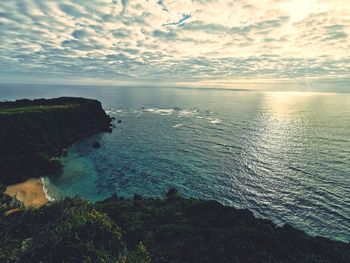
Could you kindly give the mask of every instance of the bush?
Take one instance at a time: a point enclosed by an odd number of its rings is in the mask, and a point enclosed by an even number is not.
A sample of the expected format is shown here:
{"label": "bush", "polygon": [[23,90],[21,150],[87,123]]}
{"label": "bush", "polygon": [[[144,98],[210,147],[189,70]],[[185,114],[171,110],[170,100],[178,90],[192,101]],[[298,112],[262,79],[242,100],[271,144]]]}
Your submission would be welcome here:
{"label": "bush", "polygon": [[[121,229],[105,214],[94,209],[93,205],[86,201],[76,198],[70,198],[36,210],[30,210],[2,218],[0,230],[6,234],[0,238],[0,261],[10,262],[14,261],[19,262],[118,262],[123,258],[129,261],[129,256],[125,245],[122,240]],[[134,252],[130,253],[130,258],[135,258],[137,254],[139,259],[147,255],[145,249],[137,248]]]}
{"label": "bush", "polygon": [[104,214],[96,211],[90,203],[77,198],[67,199],[62,202],[56,203],[37,211],[30,211],[21,218],[22,224],[31,223],[26,229],[22,229],[23,232],[29,232],[26,238],[30,240],[30,245],[18,255],[19,260],[24,262],[28,260],[31,262],[39,261],[48,262],[115,262],[122,252],[124,246],[121,241],[121,232],[119,227]]}
{"label": "bush", "polygon": [[123,259],[122,263],[151,263],[151,259],[149,254],[144,245],[143,245],[141,241],[137,246],[135,250],[130,253],[129,253],[128,257]]}

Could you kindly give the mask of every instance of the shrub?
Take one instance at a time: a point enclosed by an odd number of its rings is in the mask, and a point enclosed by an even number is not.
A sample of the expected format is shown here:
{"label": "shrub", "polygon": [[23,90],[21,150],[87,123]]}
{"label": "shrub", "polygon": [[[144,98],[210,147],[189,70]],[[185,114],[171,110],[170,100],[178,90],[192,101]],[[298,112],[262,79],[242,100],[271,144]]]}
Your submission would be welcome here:
{"label": "shrub", "polygon": [[[1,229],[6,232],[9,239],[5,239],[1,236],[1,247],[7,247],[12,245],[12,256],[21,262],[115,262],[124,254],[125,246],[121,240],[121,230],[108,216],[95,210],[91,204],[78,198],[71,198],[43,208],[39,210],[30,210],[3,219],[6,223],[1,224]],[[13,244],[14,240],[22,240],[16,244],[19,245],[26,239],[28,244],[21,250],[17,250]],[[12,229],[14,225],[20,225],[16,229]]]}

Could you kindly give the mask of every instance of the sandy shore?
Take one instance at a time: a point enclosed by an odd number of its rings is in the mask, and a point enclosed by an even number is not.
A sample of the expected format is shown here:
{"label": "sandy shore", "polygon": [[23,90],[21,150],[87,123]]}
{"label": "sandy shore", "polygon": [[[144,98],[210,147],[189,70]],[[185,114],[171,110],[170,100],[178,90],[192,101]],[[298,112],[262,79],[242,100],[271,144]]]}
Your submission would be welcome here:
{"label": "sandy shore", "polygon": [[16,195],[16,198],[21,201],[22,201],[25,207],[40,207],[44,205],[48,202],[48,200],[45,193],[43,189],[43,184],[41,180],[39,179],[34,178],[32,179],[28,179],[27,181],[17,184],[8,186],[5,192],[6,195],[12,196]]}

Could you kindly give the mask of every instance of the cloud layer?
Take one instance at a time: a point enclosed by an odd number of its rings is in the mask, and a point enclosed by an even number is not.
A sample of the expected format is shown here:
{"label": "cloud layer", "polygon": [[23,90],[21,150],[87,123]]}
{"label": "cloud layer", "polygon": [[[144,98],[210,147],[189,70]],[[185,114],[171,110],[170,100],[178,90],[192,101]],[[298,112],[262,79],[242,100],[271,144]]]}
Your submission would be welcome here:
{"label": "cloud layer", "polygon": [[68,78],[75,77],[130,81],[165,81],[169,82],[222,81],[238,81],[244,79],[261,80],[350,78],[350,2],[346,0],[213,0],[132,0],[76,0],[58,1],[36,0],[0,1],[0,76],[35,76],[39,78],[52,76]]}

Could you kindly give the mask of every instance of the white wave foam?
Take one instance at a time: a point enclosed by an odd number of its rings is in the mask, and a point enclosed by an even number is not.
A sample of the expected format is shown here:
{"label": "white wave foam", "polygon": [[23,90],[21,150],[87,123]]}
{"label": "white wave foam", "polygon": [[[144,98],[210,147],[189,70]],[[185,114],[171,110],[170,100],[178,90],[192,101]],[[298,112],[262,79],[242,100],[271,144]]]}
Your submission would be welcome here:
{"label": "white wave foam", "polygon": [[[204,117],[199,115],[200,111],[198,110],[188,110],[182,109],[175,107],[177,108],[143,108],[142,111],[156,114],[169,116],[170,115],[175,115],[180,118],[188,118],[193,117],[199,119],[205,119],[209,121],[209,123],[214,124],[218,124],[222,123],[222,120],[217,118],[209,117]],[[181,127],[182,125],[177,124],[173,126],[174,128]],[[211,113],[211,111],[206,111],[207,114]]]}
{"label": "white wave foam", "polygon": [[177,114],[178,117],[191,117],[197,113],[199,111],[195,110],[183,110],[179,108],[175,107],[177,108],[147,108],[143,109],[144,112],[148,112],[163,115],[168,115]]}
{"label": "white wave foam", "polygon": [[180,127],[185,125],[184,124],[177,124],[171,127],[176,128]]}
{"label": "white wave foam", "polygon": [[123,112],[123,110],[117,109],[108,109],[110,110],[106,110],[104,111],[108,114],[112,114],[121,113]]}
{"label": "white wave foam", "polygon": [[208,118],[206,119],[210,122],[209,123],[215,124],[219,124],[223,121],[217,118]]}
{"label": "white wave foam", "polygon": [[163,115],[169,115],[173,114],[175,110],[174,109],[158,108],[147,108],[142,110],[145,112],[147,112]]}
{"label": "white wave foam", "polygon": [[45,194],[45,195],[49,202],[52,202],[56,200],[50,196],[46,187],[45,179],[42,177],[40,178],[43,185],[43,190]]}
{"label": "white wave foam", "polygon": [[178,116],[181,117],[189,117],[193,116],[196,112],[197,111],[183,110],[179,110],[178,112]]}

